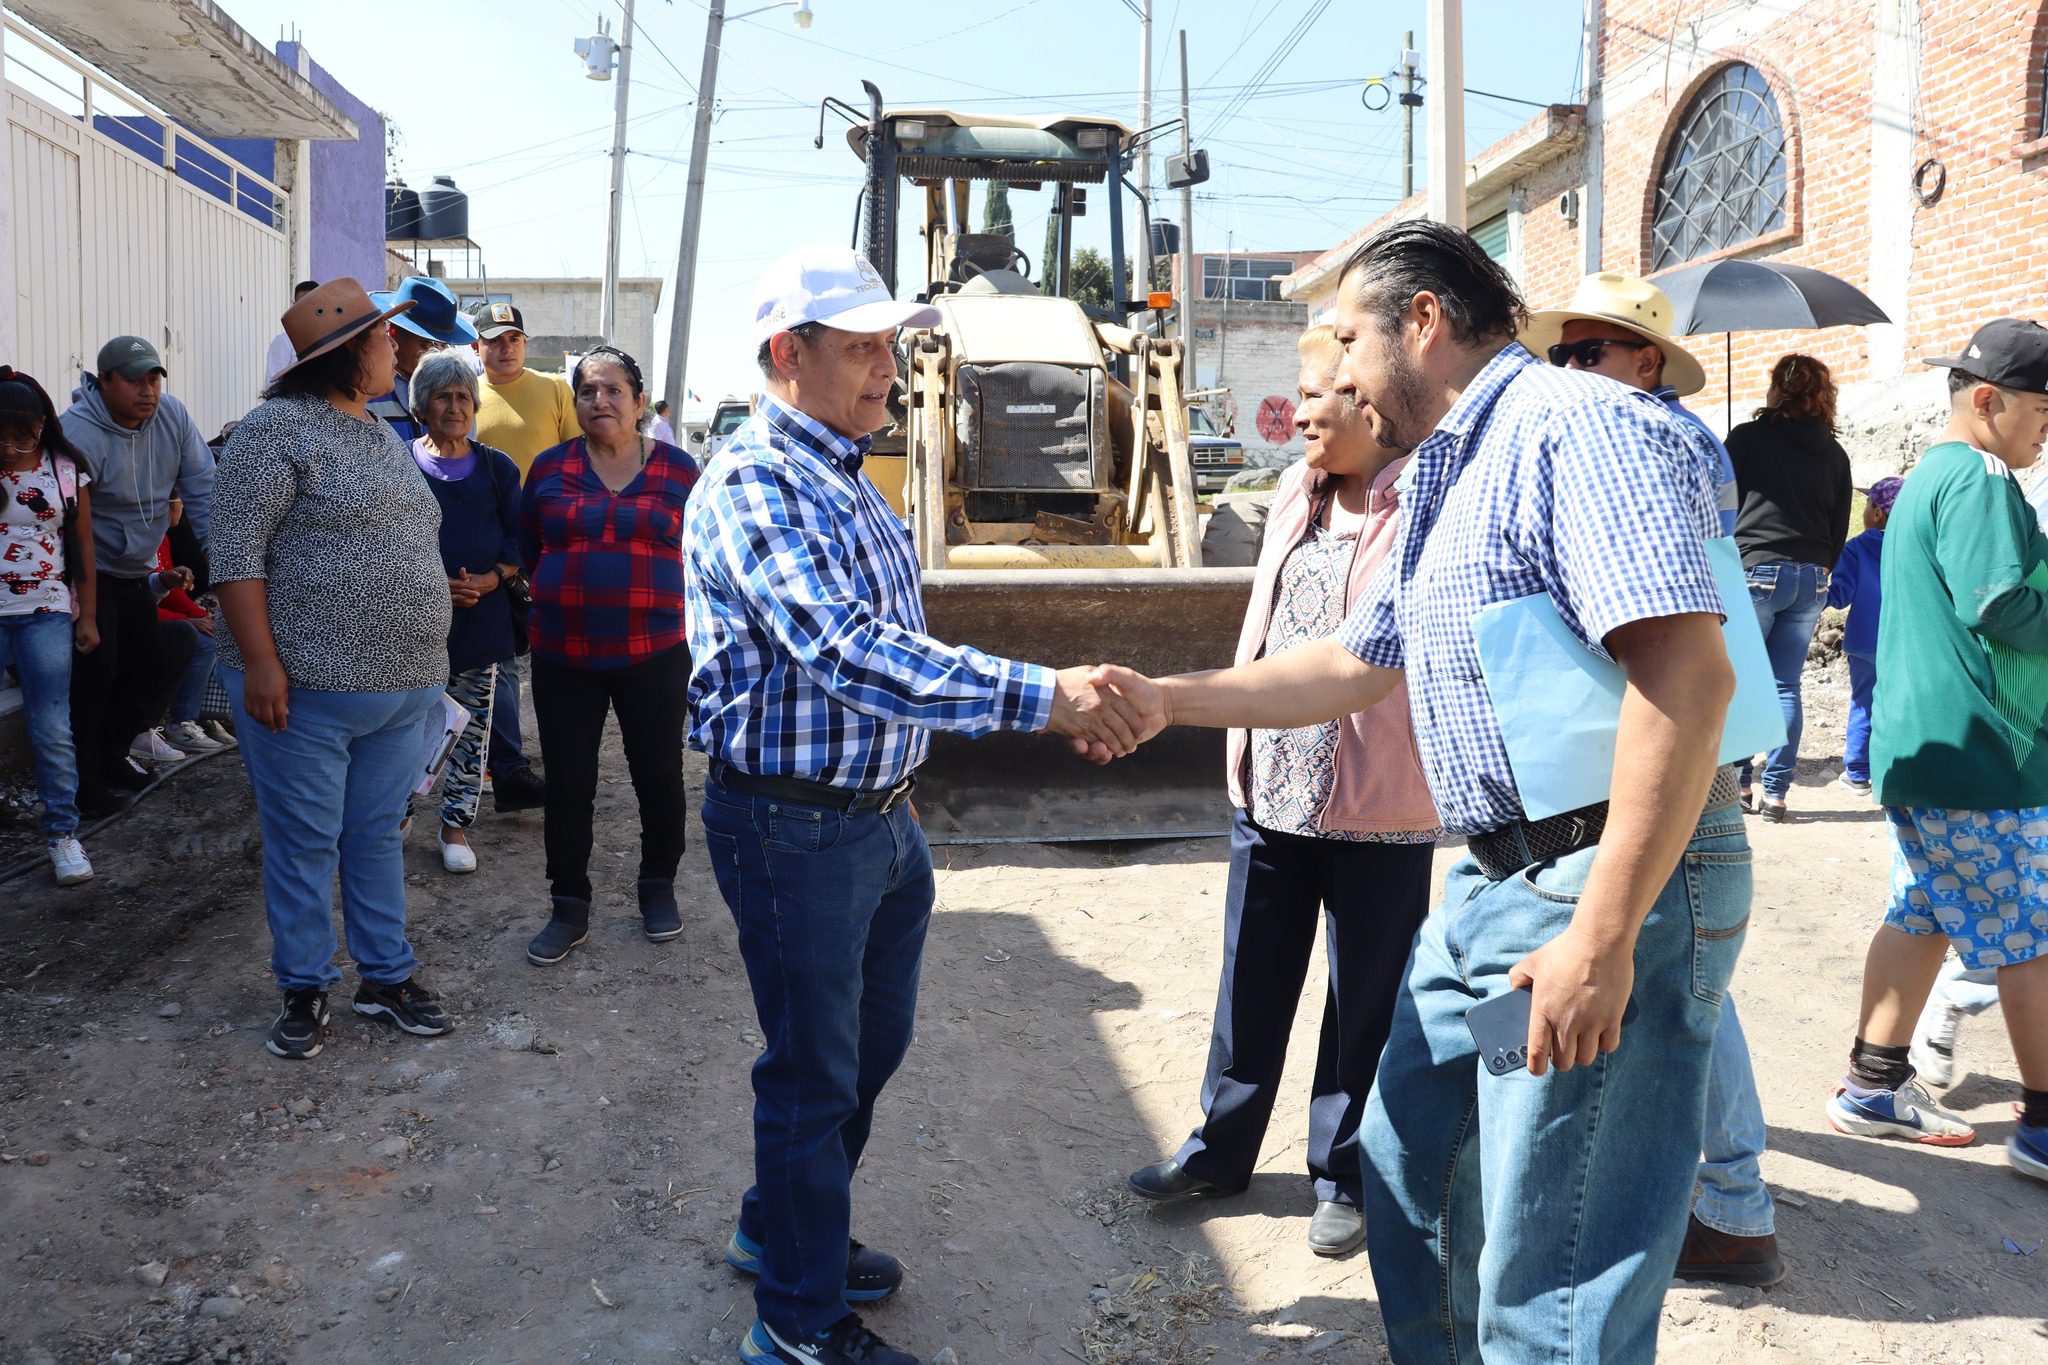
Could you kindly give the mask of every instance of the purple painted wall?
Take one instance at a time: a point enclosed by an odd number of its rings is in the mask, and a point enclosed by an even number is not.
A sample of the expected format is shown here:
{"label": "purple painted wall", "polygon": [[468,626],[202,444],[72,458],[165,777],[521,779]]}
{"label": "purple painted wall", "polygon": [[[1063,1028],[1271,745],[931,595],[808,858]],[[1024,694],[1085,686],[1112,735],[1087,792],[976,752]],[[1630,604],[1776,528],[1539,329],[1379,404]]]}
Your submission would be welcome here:
{"label": "purple painted wall", "polygon": [[[359,138],[354,142],[315,141],[311,145],[311,197],[308,220],[312,228],[312,277],[324,281],[345,276],[353,277],[371,291],[383,288],[385,252],[383,188],[386,176],[384,122],[378,114],[346,89],[295,42],[280,41],[277,56],[302,74],[358,126]],[[274,145],[267,141],[236,140],[219,143],[222,149],[258,173],[273,178]]]}

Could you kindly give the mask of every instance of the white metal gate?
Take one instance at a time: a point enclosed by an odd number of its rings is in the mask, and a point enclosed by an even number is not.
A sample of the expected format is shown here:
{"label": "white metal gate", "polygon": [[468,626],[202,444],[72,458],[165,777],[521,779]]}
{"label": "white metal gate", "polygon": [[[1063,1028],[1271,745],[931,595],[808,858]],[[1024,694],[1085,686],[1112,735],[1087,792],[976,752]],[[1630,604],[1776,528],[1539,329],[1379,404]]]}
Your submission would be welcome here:
{"label": "white metal gate", "polygon": [[[118,334],[143,335],[161,348],[169,374],[166,388],[186,405],[207,437],[252,406],[264,379],[264,356],[291,288],[282,192],[66,52],[10,20],[5,47],[7,119],[12,158],[19,356],[0,357],[42,380],[61,408],[103,342]],[[126,145],[102,129],[124,133]]]}

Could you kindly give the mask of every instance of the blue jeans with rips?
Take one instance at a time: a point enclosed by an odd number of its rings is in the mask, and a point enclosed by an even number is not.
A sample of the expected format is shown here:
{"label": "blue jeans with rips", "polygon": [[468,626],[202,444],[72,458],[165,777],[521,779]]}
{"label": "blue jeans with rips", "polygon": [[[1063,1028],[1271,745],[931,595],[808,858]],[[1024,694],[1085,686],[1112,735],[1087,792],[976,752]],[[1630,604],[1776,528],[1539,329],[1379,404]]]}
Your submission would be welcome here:
{"label": "blue jeans with rips", "polygon": [[290,688],[285,729],[273,732],[246,716],[242,670],[220,669],[235,714],[240,753],[254,791],[263,841],[262,879],[273,946],[272,965],[279,989],[329,989],[338,979],[332,896],[338,870],[348,950],[365,981],[389,984],[408,979],[417,961],[405,932],[405,885],[400,825],[411,789],[424,768],[425,721],[445,689],[440,687],[388,692],[343,692]]}
{"label": "blue jeans with rips", "polygon": [[829,808],[731,791],[711,777],[705,784],[702,817],[713,872],[733,918],[765,1042],[753,1069],[755,1183],[742,1199],[740,1230],[764,1249],[755,1298],[760,1319],[786,1335],[817,1333],[850,1312],[844,1293],[851,1222],[851,1179],[869,1135],[876,1098],[908,1052],[935,883],[928,846],[907,807],[847,815]]}
{"label": "blue jeans with rips", "polygon": [[0,616],[0,675],[11,664],[20,678],[24,712],[46,836],[53,838],[75,833],[80,822],[77,808],[78,770],[71,723],[70,695],[75,625],[69,613],[56,611]]}
{"label": "blue jeans with rips", "polygon": [[[1787,743],[1767,753],[1763,778],[1764,795],[1782,800],[1794,781],[1803,723],[1801,684],[1804,663],[1825,602],[1830,579],[1829,571],[1817,565],[1775,561],[1751,566],[1746,572],[1752,604],[1763,634],[1787,732]],[[1744,761],[1740,776],[1744,788],[1752,783],[1753,763]]]}
{"label": "blue jeans with rips", "polygon": [[1701,1191],[1693,1212],[1707,1226],[1734,1236],[1761,1237],[1775,1232],[1774,1202],[1760,1175],[1759,1159],[1766,1147],[1766,1125],[1756,1090],[1749,1051],[1732,995],[1725,995],[1714,1039],[1698,1175]]}
{"label": "blue jeans with rips", "polygon": [[1399,1365],[1497,1360],[1626,1365],[1654,1360],[1661,1303],[1683,1241],[1704,1115],[1712,1042],[1747,925],[1751,888],[1750,854],[1739,810],[1733,804],[1706,814],[1637,935],[1634,992],[1639,1012],[1615,1051],[1568,1072],[1485,1074],[1464,1016],[1471,1006],[1506,993],[1511,966],[1568,927],[1596,853],[1587,848],[1491,883],[1468,856],[1449,869],[1442,901],[1420,930],[1362,1128],[1367,1245],[1393,1359]]}

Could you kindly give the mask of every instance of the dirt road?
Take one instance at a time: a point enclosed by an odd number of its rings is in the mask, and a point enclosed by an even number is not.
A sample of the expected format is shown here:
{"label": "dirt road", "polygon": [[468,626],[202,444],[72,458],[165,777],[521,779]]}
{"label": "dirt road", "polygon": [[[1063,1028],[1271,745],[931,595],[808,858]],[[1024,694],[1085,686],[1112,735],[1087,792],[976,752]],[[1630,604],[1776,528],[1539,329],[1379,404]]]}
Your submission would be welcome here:
{"label": "dirt road", "polygon": [[[411,848],[413,922],[424,973],[459,1017],[456,1033],[421,1043],[341,1013],[320,1058],[293,1066],[261,1049],[274,1010],[247,789],[233,755],[191,766],[92,844],[98,880],[62,894],[35,876],[0,887],[0,1268],[7,1274],[0,1354],[7,1361],[729,1361],[752,1315],[748,1284],[718,1259],[749,1167],[747,1066],[759,1042],[731,927],[696,847],[685,864],[687,934],[667,947],[645,943],[631,914],[634,821],[616,743],[600,810],[599,919],[587,948],[549,972],[522,958],[543,901],[538,815],[483,819],[477,876],[443,875],[427,834]],[[1220,948],[1223,848],[1210,841],[1114,848],[944,850],[917,1043],[885,1100],[856,1190],[857,1234],[904,1257],[909,1283],[871,1319],[892,1340],[930,1353],[950,1344],[964,1363],[1384,1360],[1366,1258],[1319,1261],[1303,1242],[1312,1198],[1300,1165],[1314,1014],[1303,1010],[1288,1089],[1248,1195],[1156,1212],[1122,1193],[1125,1172],[1172,1150],[1193,1119]],[[1759,894],[1738,988],[1763,1087],[1789,1281],[1769,1292],[1675,1288],[1665,1302],[1664,1358],[1688,1362],[2037,1362],[2048,1358],[2048,1255],[2012,1252],[2048,1243],[2048,1191],[2011,1173],[2001,1151],[2018,1085],[2001,1026],[1988,1017],[1965,1024],[1954,1105],[1981,1127],[1977,1147],[1937,1152],[1837,1137],[1819,1115],[1852,1031],[1861,957],[1886,884],[1879,817],[1812,764],[1795,796],[1795,823],[1753,827]],[[1807,752],[1839,743],[1823,716]]]}

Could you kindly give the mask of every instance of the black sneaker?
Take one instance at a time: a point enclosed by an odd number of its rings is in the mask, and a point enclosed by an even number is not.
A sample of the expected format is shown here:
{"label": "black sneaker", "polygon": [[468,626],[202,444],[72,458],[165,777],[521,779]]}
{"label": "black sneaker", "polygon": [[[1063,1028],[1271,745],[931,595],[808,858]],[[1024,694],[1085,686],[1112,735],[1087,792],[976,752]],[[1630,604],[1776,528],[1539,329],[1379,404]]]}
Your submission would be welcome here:
{"label": "black sneaker", "polygon": [[310,1059],[322,1051],[330,1014],[327,993],[322,990],[308,988],[285,991],[283,1009],[270,1030],[266,1043],[267,1050],[279,1057],[294,1060]]}
{"label": "black sneaker", "polygon": [[553,914],[546,925],[531,941],[527,950],[528,960],[536,965],[554,965],[564,960],[574,948],[582,945],[588,939],[589,902],[565,897],[553,897]]}
{"label": "black sneaker", "polygon": [[493,778],[494,808],[499,813],[511,813],[542,808],[545,804],[546,788],[543,777],[527,767],[501,778]]}
{"label": "black sneaker", "polygon": [[150,786],[154,780],[153,776],[143,767],[132,759],[124,756],[117,764],[107,769],[103,776],[104,785],[116,790],[130,792],[139,792]]}
{"label": "black sneaker", "polygon": [[[888,1297],[900,1287],[904,1277],[903,1267],[897,1259],[889,1254],[869,1247],[855,1239],[850,1239],[844,1297],[850,1302],[874,1302]],[[762,1247],[736,1227],[723,1254],[727,1263],[744,1274],[758,1277],[762,1272]]]}
{"label": "black sneaker", "polygon": [[354,998],[354,1012],[368,1017],[386,1019],[405,1032],[419,1036],[437,1036],[448,1032],[452,1026],[448,1014],[430,992],[412,977],[400,982],[387,984],[362,981]]}
{"label": "black sneaker", "polygon": [[743,1362],[784,1362],[788,1365],[921,1365],[918,1356],[893,1348],[865,1327],[858,1316],[850,1313],[824,1332],[808,1337],[785,1336],[758,1319],[740,1343],[739,1356]]}
{"label": "black sneaker", "polygon": [[80,789],[77,795],[76,804],[80,816],[87,820],[94,821],[108,818],[132,807],[135,803],[135,793],[104,787]]}

